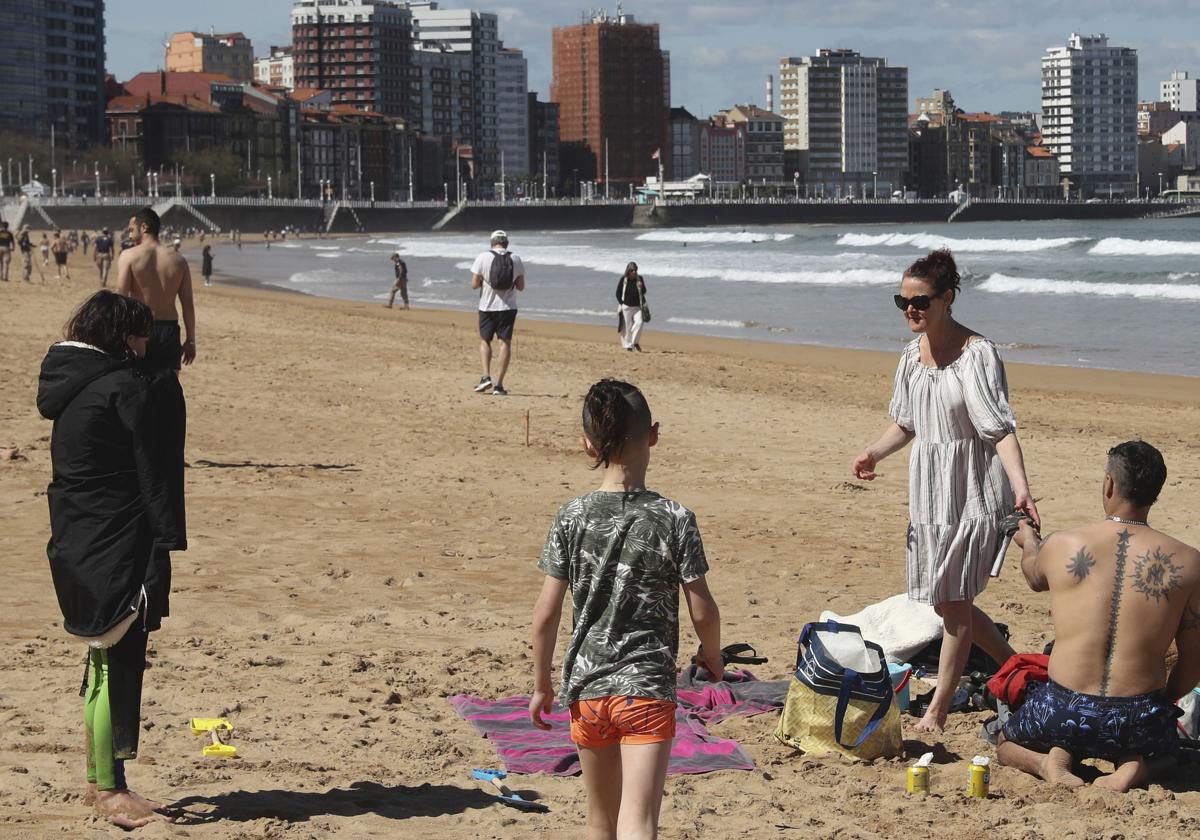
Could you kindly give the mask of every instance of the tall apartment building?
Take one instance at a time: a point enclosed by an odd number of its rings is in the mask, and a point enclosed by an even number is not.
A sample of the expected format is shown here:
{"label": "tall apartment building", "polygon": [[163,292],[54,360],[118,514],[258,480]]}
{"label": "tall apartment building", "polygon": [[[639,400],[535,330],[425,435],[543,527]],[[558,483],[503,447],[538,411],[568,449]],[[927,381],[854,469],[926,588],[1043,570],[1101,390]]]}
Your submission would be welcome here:
{"label": "tall apartment building", "polygon": [[527,96],[529,121],[529,151],[528,172],[540,177],[544,176],[547,196],[551,197],[555,196],[559,179],[560,164],[559,155],[559,107],[557,103],[538,101],[536,92],[529,92]]}
{"label": "tall apartment building", "polygon": [[669,180],[685,180],[701,172],[699,157],[699,143],[700,121],[686,109],[681,107],[670,108],[669,121],[670,153],[670,168],[667,172]]}
{"label": "tall apartment building", "polygon": [[450,182],[455,180],[453,156],[456,148],[471,146],[475,130],[475,118],[472,84],[472,60],[470,54],[451,50],[448,45],[431,43],[414,45],[413,59],[415,73],[414,92],[420,87],[414,103],[414,119],[424,133],[439,139],[443,158],[442,172],[438,182]]}
{"label": "tall apartment building", "polygon": [[915,110],[918,115],[923,114],[931,116],[953,114],[955,109],[955,104],[952,94],[949,90],[935,89],[929,97],[917,97],[915,101]]}
{"label": "tall apartment building", "polygon": [[254,56],[251,41],[241,32],[221,34],[211,32],[207,34],[188,31],[173,34],[167,42],[165,61],[165,69],[169,72],[223,73],[238,83],[248,83],[254,79]]}
{"label": "tall apartment building", "polygon": [[472,161],[471,174],[475,180],[472,197],[480,191],[489,195],[499,176],[499,112],[497,104],[497,61],[501,45],[498,32],[498,20],[495,14],[462,9],[440,9],[437,2],[409,2],[405,4],[412,14],[414,46],[419,49],[440,49],[469,56],[471,67],[472,107],[474,116],[470,140]]}
{"label": "tall apartment building", "polygon": [[[104,0],[77,0],[49,3],[42,0],[3,0],[0,4],[0,131],[10,131],[27,135],[48,136],[53,125],[58,145],[80,146],[103,141],[105,134],[105,106],[104,83],[105,65]],[[50,172],[37,173],[49,182]]]}
{"label": "tall apartment building", "polygon": [[292,46],[271,46],[268,56],[254,60],[254,80],[263,84],[278,87],[283,87],[289,90],[295,89],[294,70],[294,59]]}
{"label": "tall apartment building", "polygon": [[805,176],[809,183],[822,185],[829,195],[839,195],[869,183],[893,189],[901,185],[908,162],[908,68],[888,66],[886,59],[866,57],[851,49],[822,49],[814,56],[780,59],[780,110],[785,122],[785,148],[800,151],[807,161]]}
{"label": "tall apartment building", "polygon": [[1132,195],[1136,189],[1137,165],[1137,104],[1138,62],[1136,49],[1109,46],[1107,37],[1072,34],[1066,46],[1049,48],[1042,60],[1042,79],[1043,143],[1059,160],[1061,175],[1068,184],[1072,196],[1092,197],[1110,193]]}
{"label": "tall apartment building", "polygon": [[658,162],[652,158],[657,149],[664,165],[669,168],[667,121],[669,108],[663,75],[666,64],[660,45],[658,24],[638,24],[632,16],[620,12],[616,17],[601,13],[585,23],[553,29],[553,76],[550,99],[560,104],[560,130],[563,143],[579,143],[594,158],[599,179],[605,179],[606,157],[608,176],[613,182],[643,183],[647,176],[657,175]]}
{"label": "tall apartment building", "polygon": [[331,90],[334,103],[412,120],[414,109],[410,86],[414,80],[412,38],[412,13],[401,4],[387,0],[295,0],[291,14],[295,81],[295,87]]}
{"label": "tall apartment building", "polygon": [[524,176],[528,173],[529,145],[528,84],[528,65],[523,53],[518,49],[502,48],[497,55],[495,103],[497,107],[498,148],[501,154],[502,174],[507,178]]}
{"label": "tall apartment building", "polygon": [[1169,80],[1160,82],[1160,100],[1167,102],[1173,111],[1197,111],[1200,89],[1200,79],[1191,79],[1187,71],[1173,71]]}

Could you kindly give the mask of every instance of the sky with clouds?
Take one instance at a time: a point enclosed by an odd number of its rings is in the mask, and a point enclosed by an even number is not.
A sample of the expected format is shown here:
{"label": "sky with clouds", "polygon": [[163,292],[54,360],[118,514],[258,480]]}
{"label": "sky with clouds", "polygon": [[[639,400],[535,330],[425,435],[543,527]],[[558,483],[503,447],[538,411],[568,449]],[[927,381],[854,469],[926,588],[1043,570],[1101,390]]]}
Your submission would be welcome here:
{"label": "sky with clouds", "polygon": [[[771,2],[752,0],[718,3],[701,0],[629,0],[624,10],[641,22],[660,22],[662,47],[671,51],[673,103],[702,116],[736,103],[764,104],[766,74],[775,73],[781,56],[808,55],[823,47],[849,47],[909,68],[909,101],[938,87],[951,89],[959,106],[969,110],[1038,110],[1040,91],[1040,58],[1048,47],[1064,44],[1072,32],[1109,35],[1110,43],[1139,50],[1140,98],[1157,99],[1159,82],[1177,68],[1200,74],[1200,0],[989,0],[902,2],[883,0]],[[243,31],[253,40],[257,54],[264,54],[270,44],[290,44],[290,0],[206,0],[202,2],[107,0],[108,70],[120,80],[161,67],[164,35],[181,30]],[[507,46],[523,49],[529,62],[530,88],[546,96],[552,75],[551,28],[579,23],[581,13],[597,0],[575,6],[560,0],[502,0],[496,5],[471,6],[499,15],[501,36]],[[441,2],[443,8],[466,8],[469,2]]]}

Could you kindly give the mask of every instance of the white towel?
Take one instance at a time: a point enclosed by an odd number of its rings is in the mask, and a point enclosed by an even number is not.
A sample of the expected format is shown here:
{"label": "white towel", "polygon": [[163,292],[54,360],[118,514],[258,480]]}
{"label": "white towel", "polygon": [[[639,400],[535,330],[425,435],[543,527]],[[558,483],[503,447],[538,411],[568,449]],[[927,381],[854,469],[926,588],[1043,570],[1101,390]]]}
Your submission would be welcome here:
{"label": "white towel", "polygon": [[900,594],[870,606],[853,615],[840,616],[828,610],[821,614],[821,621],[831,620],[859,627],[864,639],[877,643],[882,647],[889,662],[896,664],[907,662],[911,657],[942,636],[943,630],[942,621],[931,606],[910,600],[906,594]]}

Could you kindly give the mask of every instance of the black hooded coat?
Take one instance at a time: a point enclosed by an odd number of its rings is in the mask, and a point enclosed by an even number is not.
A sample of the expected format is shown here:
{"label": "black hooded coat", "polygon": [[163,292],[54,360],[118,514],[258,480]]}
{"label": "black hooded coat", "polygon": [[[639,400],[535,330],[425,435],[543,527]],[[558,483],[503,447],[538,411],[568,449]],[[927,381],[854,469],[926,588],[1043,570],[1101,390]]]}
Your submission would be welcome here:
{"label": "black hooded coat", "polygon": [[154,415],[156,382],[131,363],[88,346],[66,342],[52,346],[43,362],[36,405],[43,416],[54,421],[51,446],[53,479],[47,489],[52,533],[46,550],[66,631],[79,636],[98,636],[117,625],[134,611],[140,612],[145,630],[156,630],[169,612],[170,564],[168,550],[186,549],[183,523],[172,500],[167,471],[172,460]]}

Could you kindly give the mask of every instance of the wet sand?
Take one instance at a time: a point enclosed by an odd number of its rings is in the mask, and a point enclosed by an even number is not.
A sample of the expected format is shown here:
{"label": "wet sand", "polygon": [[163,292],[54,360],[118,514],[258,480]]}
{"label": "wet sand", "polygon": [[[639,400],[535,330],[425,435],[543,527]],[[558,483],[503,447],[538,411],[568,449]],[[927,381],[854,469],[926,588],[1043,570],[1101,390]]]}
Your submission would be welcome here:
{"label": "wet sand", "polygon": [[[491,698],[529,692],[529,615],[541,579],[533,566],[556,507],[599,482],[578,447],[580,399],[602,374],[626,378],[642,386],[663,428],[648,483],[696,510],[712,567],[710,582],[723,614],[725,642],[749,641],[771,660],[754,670],[764,679],[788,676],[800,627],[826,609],[847,613],[903,590],[907,487],[905,455],[886,461],[873,485],[851,480],[850,461],[885,423],[895,355],[662,334],[649,327],[640,356],[621,351],[614,329],[519,320],[507,400],[472,393],[479,374],[474,314],[396,309],[221,285],[197,288],[198,359],[182,376],[189,406],[189,552],[176,555],[172,615],[152,638],[140,759],[127,768],[134,789],[154,798],[182,798],[199,817],[189,825],[146,829],[151,837],[582,837],[585,802],[579,778],[516,777],[512,788],[536,792],[553,813],[525,814],[496,805],[469,776],[470,768],[500,766],[490,746],[452,712],[444,697],[464,691]],[[663,837],[862,837],[927,835],[1013,837],[1179,837],[1200,827],[1200,772],[1190,767],[1162,785],[1125,795],[1058,791],[1008,768],[994,768],[989,800],[967,799],[967,761],[992,750],[976,737],[983,714],[952,715],[927,800],[905,795],[903,760],[858,765],[833,757],[800,757],[773,740],[776,715],[719,723],[714,732],[743,742],[758,769],[668,780],[662,822]],[[7,736],[0,748],[0,835],[19,837],[112,837],[83,804],[79,685],[84,652],[64,635],[45,559],[50,426],[34,410],[38,365],[73,307],[94,288],[95,269],[79,253],[72,258],[73,281],[0,285],[0,448],[17,447],[24,459],[0,462],[0,504],[8,606],[0,620],[12,657],[0,690],[0,714]],[[1199,542],[1200,379],[1013,365],[1008,372],[1034,491],[1048,529],[1066,528],[1097,517],[1105,450],[1116,442],[1140,435],[1163,449],[1171,473],[1154,524],[1190,542]],[[1023,586],[1013,551],[1004,575],[983,594],[979,605],[1010,627],[1018,650],[1038,650],[1049,638],[1047,599]],[[243,758],[225,763],[201,757],[188,717],[228,714]],[[910,755],[927,748],[908,728],[904,735]],[[696,647],[685,615],[682,651]]]}

